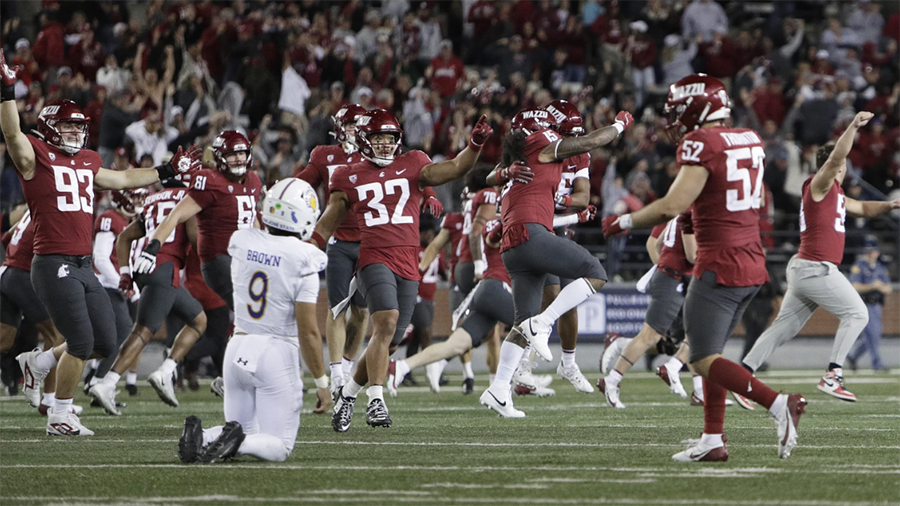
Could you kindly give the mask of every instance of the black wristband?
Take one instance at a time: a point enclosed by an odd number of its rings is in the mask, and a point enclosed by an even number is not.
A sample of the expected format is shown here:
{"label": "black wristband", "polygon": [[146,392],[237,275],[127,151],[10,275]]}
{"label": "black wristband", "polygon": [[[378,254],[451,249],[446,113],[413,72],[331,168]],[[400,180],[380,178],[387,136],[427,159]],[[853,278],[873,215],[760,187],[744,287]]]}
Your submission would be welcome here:
{"label": "black wristband", "polygon": [[177,175],[171,162],[171,161],[155,167],[156,171],[158,172],[158,176],[160,181],[171,178]]}
{"label": "black wristband", "polygon": [[0,88],[0,102],[10,101],[11,100],[15,100],[15,92],[14,85],[2,85]]}
{"label": "black wristband", "polygon": [[142,251],[150,255],[156,256],[161,246],[160,240],[152,239]]}

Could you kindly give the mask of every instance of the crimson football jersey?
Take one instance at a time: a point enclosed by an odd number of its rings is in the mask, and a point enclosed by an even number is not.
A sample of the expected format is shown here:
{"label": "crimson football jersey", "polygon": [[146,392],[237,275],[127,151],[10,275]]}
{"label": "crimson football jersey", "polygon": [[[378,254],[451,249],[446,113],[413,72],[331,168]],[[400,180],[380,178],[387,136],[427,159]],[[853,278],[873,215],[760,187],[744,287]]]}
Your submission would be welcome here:
{"label": "crimson football jersey", "polygon": [[465,202],[463,215],[464,221],[462,229],[461,238],[457,247],[458,262],[473,262],[473,258],[468,238],[472,230],[475,217],[479,209],[483,205],[492,205],[496,206],[498,202],[498,194],[493,188],[489,187],[478,191],[472,199]]}
{"label": "crimson football jersey", "polygon": [[[293,176],[308,182],[316,191],[324,185],[325,205],[327,206],[330,196],[330,187],[331,179],[335,171],[339,167],[361,162],[365,159],[357,152],[348,155],[340,145],[316,146],[310,154],[309,162],[303,170],[298,172]],[[347,216],[335,232],[334,237],[343,241],[360,242],[359,227],[354,216]]]}
{"label": "crimson football jersey", "polygon": [[[436,256],[423,274],[422,272],[422,278],[419,284],[418,293],[419,299],[426,301],[433,301],[439,279],[439,275],[441,256]],[[425,248],[420,246],[418,256],[420,260],[424,257]]]}
{"label": "crimson football jersey", "polygon": [[35,156],[35,172],[31,180],[27,180],[17,171],[34,225],[34,253],[42,255],[58,254],[65,255],[87,256],[92,254],[92,233],[94,218],[94,179],[102,164],[99,154],[85,148],[72,155],[30,135],[26,135],[33,148]]}
{"label": "crimson football jersey", "polygon": [[685,276],[690,276],[693,270],[693,264],[688,262],[683,243],[681,225],[682,220],[691,220],[691,213],[684,213],[672,219],[664,225],[659,237],[663,244],[657,264],[660,267],[671,269]]}
{"label": "crimson football jersey", "polygon": [[462,213],[453,212],[445,214],[441,222],[441,229],[446,229],[450,237],[450,255],[448,260],[450,272],[450,281],[455,282],[454,270],[458,260],[457,248],[462,238],[462,231],[464,219]]}
{"label": "crimson football jersey", "polygon": [[[111,208],[102,213],[96,218],[93,231],[94,237],[99,233],[104,232],[111,232],[116,238],[129,224],[129,220]],[[110,254],[110,260],[118,272],[119,264],[114,246]],[[94,271],[99,273],[95,265]]]}
{"label": "crimson football jersey", "polygon": [[[162,190],[147,197],[144,204],[144,208],[140,218],[145,232],[145,237],[138,241],[145,242],[151,237],[156,229],[165,219],[183,198],[188,195],[188,188],[171,188]],[[157,265],[162,265],[167,262],[172,261],[175,275],[173,281],[173,286],[178,286],[179,271],[184,268],[189,242],[185,229],[185,224],[181,223],[175,229],[162,243],[157,256]],[[142,243],[139,251],[143,250]]]}
{"label": "crimson football jersey", "polygon": [[6,249],[6,257],[2,265],[16,268],[21,270],[30,272],[33,255],[34,223],[31,217],[30,211],[27,211],[13,229],[9,230],[10,239]]}
{"label": "crimson football jersey", "polygon": [[483,239],[485,241],[483,249],[487,264],[487,266],[482,278],[489,278],[496,279],[507,284],[511,284],[511,280],[503,262],[500,248],[495,248],[491,247],[486,244],[486,239],[489,233],[496,227],[500,225],[500,220],[495,219],[486,223],[482,233]]}
{"label": "crimson football jersey", "polygon": [[554,196],[559,186],[562,172],[567,165],[565,161],[561,162],[542,163],[538,161],[538,156],[544,148],[560,139],[558,134],[548,129],[542,129],[526,137],[524,153],[527,165],[534,171],[534,179],[528,184],[510,181],[505,185],[501,193],[502,218],[504,226],[501,250],[505,251],[520,244],[527,242],[528,237],[525,225],[529,223],[540,224],[551,232],[555,208]]}
{"label": "crimson football jersey", "polygon": [[419,184],[421,169],[432,162],[425,153],[416,150],[399,155],[389,166],[381,167],[368,161],[338,168],[333,175],[331,190],[345,193],[350,203],[350,214],[355,216],[360,226],[360,249],[358,263],[359,270],[373,263],[382,263],[396,274],[407,279],[418,281],[421,277],[418,269],[419,229],[419,217],[423,194]]}
{"label": "crimson football jersey", "polygon": [[220,255],[227,255],[227,248],[231,236],[235,230],[253,227],[257,212],[257,201],[261,192],[261,183],[255,172],[249,170],[243,183],[231,181],[218,170],[204,169],[197,172],[188,194],[203,209],[197,216],[199,234],[198,251],[201,262],[205,263]]}
{"label": "crimson football jersey", "polygon": [[193,247],[189,247],[187,252],[185,261],[183,285],[196,300],[201,303],[204,310],[211,310],[226,306],[226,302],[208,286],[202,275],[200,259]]}
{"label": "crimson football jersey", "polygon": [[764,253],[759,232],[759,219],[765,155],[762,141],[756,131],[740,128],[714,127],[695,130],[687,134],[680,144],[677,153],[677,160],[680,165],[700,165],[710,173],[703,189],[693,205],[693,224],[698,250],[693,272],[695,277],[700,277],[706,270],[716,273],[717,284],[737,287],[761,285],[768,280]]}
{"label": "crimson football jersey", "polygon": [[[590,172],[591,158],[589,153],[584,153],[564,160],[564,166],[556,193],[556,195],[572,195],[574,188],[574,182],[576,178],[590,178]],[[568,208],[557,204],[555,208],[557,213],[566,213]]]}
{"label": "crimson football jersey", "polygon": [[842,260],[845,244],[845,233],[846,201],[843,189],[835,180],[832,187],[821,201],[817,202],[812,199],[811,184],[813,175],[803,183],[800,216],[800,223],[801,241],[798,253],[799,258],[814,261],[827,261],[839,266]]}

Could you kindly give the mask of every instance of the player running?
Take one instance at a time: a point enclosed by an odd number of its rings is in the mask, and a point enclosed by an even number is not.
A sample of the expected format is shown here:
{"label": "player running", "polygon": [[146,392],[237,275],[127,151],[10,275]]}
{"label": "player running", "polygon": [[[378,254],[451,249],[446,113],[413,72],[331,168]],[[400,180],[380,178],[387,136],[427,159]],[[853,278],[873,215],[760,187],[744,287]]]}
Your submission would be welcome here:
{"label": "player running", "polygon": [[349,429],[355,400],[364,385],[370,383],[367,393],[369,398],[366,419],[370,426],[391,427],[392,421],[384,402],[383,387],[388,370],[389,355],[401,340],[410,321],[416,300],[419,278],[419,218],[423,188],[440,185],[463,176],[474,166],[485,141],[493,131],[483,116],[475,126],[468,147],[451,160],[434,163],[421,151],[400,152],[402,133],[399,123],[389,112],[379,109],[368,112],[357,120],[358,147],[367,161],[337,169],[332,178],[330,201],[313,234],[313,242],[322,247],[350,212],[358,218],[361,239],[357,278],[372,317],[373,334],[351,380],[338,390],[332,422],[335,431],[344,432]]}
{"label": "player running", "polygon": [[316,315],[316,303],[319,291],[319,273],[326,269],[327,255],[312,245],[303,241],[310,237],[318,216],[316,192],[304,181],[288,177],[270,188],[263,202],[262,220],[268,230],[240,229],[232,235],[227,250],[233,259],[231,263],[235,303],[235,332],[226,349],[224,376],[225,385],[224,410],[226,425],[203,430],[199,417],[191,416],[186,419],[178,447],[181,462],[215,463],[237,456],[250,455],[264,461],[282,462],[291,455],[299,427],[302,393],[300,354],[315,379],[319,402],[331,402]]}
{"label": "player running", "polygon": [[788,287],[778,314],[771,326],[761,335],[743,361],[744,366],[754,373],[777,348],[795,336],[820,306],[840,319],[826,373],[818,385],[818,390],[842,400],[855,402],[857,397],[843,387],[843,364],[853,345],[868,322],[868,313],[865,303],[851,283],[838,269],[844,253],[846,215],[868,218],[873,218],[900,207],[900,198],[890,202],[859,201],[845,196],[841,186],[846,173],[846,160],[860,127],[864,126],[875,116],[870,112],[863,111],[858,113],[836,143],[832,142],[821,147],[816,156],[820,169],[803,184],[800,217],[801,244],[798,252],[789,262],[787,268]]}
{"label": "player running", "polygon": [[807,401],[799,394],[778,394],[738,364],[724,358],[722,352],[726,341],[759,288],[768,278],[759,230],[758,210],[760,206],[765,154],[760,136],[754,130],[726,127],[725,122],[730,116],[729,100],[724,85],[717,79],[700,74],[686,77],[671,86],[665,110],[670,119],[667,131],[672,139],[678,141],[677,160],[682,167],[666,196],[632,214],[607,216],[603,221],[603,232],[608,238],[631,228],[647,228],[664,222],[684,212],[693,204],[693,226],[698,249],[691,282],[684,303],[685,331],[691,343],[691,367],[705,379],[704,431],[698,443],[671,457],[678,462],[727,461],[728,453],[723,436],[726,392],[730,390],[751,399],[767,408],[775,418],[778,435],[778,456],[787,458],[797,443],[797,426]]}

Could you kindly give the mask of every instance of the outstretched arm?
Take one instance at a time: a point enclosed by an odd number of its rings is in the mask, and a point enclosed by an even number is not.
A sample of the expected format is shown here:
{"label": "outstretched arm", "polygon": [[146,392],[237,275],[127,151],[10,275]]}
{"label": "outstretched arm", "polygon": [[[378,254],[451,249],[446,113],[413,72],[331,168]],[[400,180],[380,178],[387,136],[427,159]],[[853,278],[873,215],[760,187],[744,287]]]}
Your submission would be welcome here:
{"label": "outstretched arm", "polygon": [[144,187],[159,181],[192,171],[200,169],[202,152],[195,144],[187,153],[180,146],[170,160],[152,169],[132,169],[125,171],[116,171],[104,168],[100,168],[94,180],[95,186],[101,189],[107,189],[118,190]]}
{"label": "outstretched arm", "polygon": [[422,258],[419,263],[419,268],[420,272],[426,271],[442,249],[450,242],[450,235],[448,229],[441,229],[437,236],[429,243],[425,250]]}
{"label": "outstretched arm", "polygon": [[603,221],[603,231],[605,236],[611,236],[631,228],[648,228],[666,222],[688,209],[702,191],[710,174],[705,167],[695,165],[683,165],[666,196],[646,206],[632,214],[607,216]]}
{"label": "outstretched arm", "polygon": [[487,121],[487,117],[483,115],[473,128],[472,134],[467,147],[451,160],[427,165],[422,169],[420,176],[420,186],[423,188],[427,186],[438,186],[461,177],[474,167],[484,143],[493,131]]}
{"label": "outstretched arm", "polygon": [[847,197],[845,200],[846,210],[851,216],[867,218],[873,218],[889,212],[894,209],[900,209],[900,199],[896,199],[892,201],[860,201]]}
{"label": "outstretched arm", "polygon": [[350,203],[345,193],[341,191],[332,191],[330,195],[329,202],[325,210],[317,223],[314,231],[309,241],[320,248],[324,248],[327,242],[350,211]]}
{"label": "outstretched arm", "polygon": [[828,192],[831,188],[835,179],[844,165],[847,157],[852,147],[858,129],[868,123],[874,116],[872,112],[863,111],[858,113],[854,119],[837,141],[834,148],[829,157],[823,165],[818,171],[811,182],[811,188],[813,199],[817,201],[821,200]]}
{"label": "outstretched arm", "polygon": [[539,162],[546,163],[563,160],[570,157],[589,152],[597,148],[608,144],[614,140],[635,121],[628,111],[620,111],[617,115],[613,125],[595,130],[586,135],[575,137],[567,137],[545,147],[539,155]]}

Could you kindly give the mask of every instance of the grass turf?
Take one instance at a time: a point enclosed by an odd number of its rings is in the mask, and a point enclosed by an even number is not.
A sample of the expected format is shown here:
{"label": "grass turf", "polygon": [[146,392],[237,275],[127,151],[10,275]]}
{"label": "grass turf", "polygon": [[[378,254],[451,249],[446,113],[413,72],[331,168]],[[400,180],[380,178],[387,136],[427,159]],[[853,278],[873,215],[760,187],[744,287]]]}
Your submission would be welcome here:
{"label": "grass turf", "polygon": [[[773,388],[802,393],[810,401],[801,423],[799,445],[787,461],[777,458],[775,425],[762,407],[752,412],[729,406],[725,419],[731,460],[723,464],[677,464],[669,457],[684,448],[681,440],[700,436],[703,411],[670,394],[661,380],[647,373],[633,373],[625,380],[622,398],[629,409],[608,409],[601,394],[579,395],[565,380],[555,380],[556,398],[515,398],[528,417],[521,420],[502,420],[478,404],[477,394],[461,396],[456,380],[439,395],[421,388],[401,389],[399,398],[387,400],[395,427],[375,430],[365,425],[362,395],[349,433],[337,434],[330,428],[330,417],[311,415],[312,396],[307,395],[296,446],[287,463],[267,464],[248,457],[217,465],[182,465],[175,454],[183,420],[189,413],[199,415],[206,426],[223,423],[222,402],[207,391],[179,393],[181,408],[164,406],[148,386],[136,397],[119,396],[129,403],[122,417],[105,416],[98,408],[87,408],[81,420],[98,434],[88,438],[52,438],[43,434],[45,421],[19,397],[0,401],[0,504],[337,504],[578,504],[837,505],[900,504],[900,379],[897,375],[848,376],[848,388],[862,399],[856,404],[838,401],[816,391],[818,371],[784,371],[760,375]],[[479,377],[476,392],[486,387],[486,377]],[[86,405],[90,402],[80,394],[75,401]],[[691,379],[683,374],[688,392]]]}

